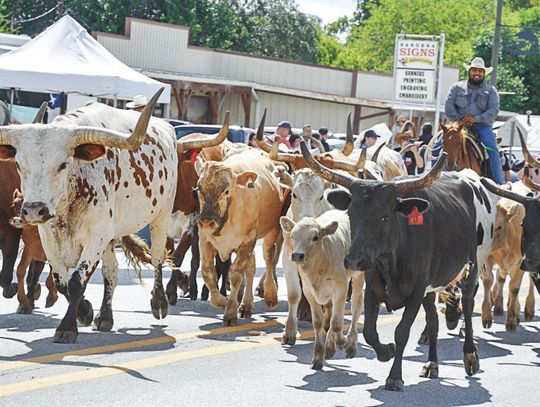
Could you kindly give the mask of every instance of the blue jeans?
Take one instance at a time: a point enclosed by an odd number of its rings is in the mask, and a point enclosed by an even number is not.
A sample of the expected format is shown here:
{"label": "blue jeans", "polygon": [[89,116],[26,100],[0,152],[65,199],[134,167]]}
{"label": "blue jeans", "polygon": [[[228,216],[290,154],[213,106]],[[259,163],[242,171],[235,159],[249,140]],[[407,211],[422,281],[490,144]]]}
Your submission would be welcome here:
{"label": "blue jeans", "polygon": [[[488,162],[492,179],[498,184],[503,184],[504,180],[501,163],[496,142],[495,136],[492,130],[492,126],[488,124],[483,124],[477,123],[470,127],[478,134],[478,135],[481,142],[485,147],[489,157]],[[432,154],[433,157],[438,157],[440,150],[441,150],[442,138],[436,142]]]}

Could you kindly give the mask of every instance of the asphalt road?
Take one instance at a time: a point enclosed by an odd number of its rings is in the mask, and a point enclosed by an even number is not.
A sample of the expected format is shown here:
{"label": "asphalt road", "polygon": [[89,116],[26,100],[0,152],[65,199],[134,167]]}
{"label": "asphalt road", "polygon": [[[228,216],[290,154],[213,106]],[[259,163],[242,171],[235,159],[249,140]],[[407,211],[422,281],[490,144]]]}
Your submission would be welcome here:
{"label": "asphalt road", "polygon": [[[285,280],[279,263],[279,305],[276,311],[267,311],[264,302],[257,297],[253,320],[240,320],[237,327],[222,327],[221,311],[212,308],[208,302],[179,299],[178,305],[169,307],[169,314],[165,320],[154,320],[150,310],[151,272],[145,271],[142,285],[121,259],[120,277],[113,304],[114,314],[114,331],[105,333],[81,326],[77,344],[56,344],[52,342],[54,332],[66,309],[66,301],[62,298],[51,308],[45,309],[45,286],[33,315],[18,315],[16,300],[0,299],[0,406],[38,406],[93,405],[124,406],[128,405],[233,406],[409,406],[519,405],[540,405],[540,317],[535,317],[533,322],[520,324],[516,332],[505,332],[504,316],[495,316],[493,327],[483,330],[479,313],[480,290],[473,319],[475,340],[480,358],[480,372],[471,378],[466,376],[462,360],[463,340],[445,328],[444,317],[440,316],[439,357],[439,379],[420,378],[419,374],[427,356],[427,347],[416,343],[425,323],[422,311],[413,326],[403,362],[403,376],[406,388],[403,392],[384,391],[384,383],[392,364],[379,362],[360,334],[358,355],[348,360],[339,349],[333,359],[326,361],[322,371],[310,370],[313,345],[313,332],[309,323],[300,323],[301,337],[294,347],[282,346],[280,340],[287,309]],[[382,342],[393,341],[393,332],[401,314],[381,312],[379,330]],[[101,302],[102,288],[98,269],[87,289],[86,296],[97,310]],[[261,250],[257,245],[258,277],[262,271]],[[528,285],[527,280],[519,295],[523,305]]]}

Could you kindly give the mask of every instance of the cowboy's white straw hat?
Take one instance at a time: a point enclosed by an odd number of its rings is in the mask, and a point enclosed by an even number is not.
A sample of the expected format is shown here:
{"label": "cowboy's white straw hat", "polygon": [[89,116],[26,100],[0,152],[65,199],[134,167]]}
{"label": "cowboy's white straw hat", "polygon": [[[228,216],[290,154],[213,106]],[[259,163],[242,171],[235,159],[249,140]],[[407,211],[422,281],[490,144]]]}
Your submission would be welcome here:
{"label": "cowboy's white straw hat", "polygon": [[475,57],[471,62],[470,65],[464,64],[465,69],[466,68],[467,72],[472,68],[477,68],[482,69],[485,71],[485,75],[489,75],[493,70],[493,68],[491,67],[486,67],[483,58],[479,57]]}
{"label": "cowboy's white straw hat", "polygon": [[126,103],[126,108],[131,109],[133,109],[144,106],[148,104],[148,100],[146,96],[142,95],[138,95],[134,96],[133,101],[131,102]]}

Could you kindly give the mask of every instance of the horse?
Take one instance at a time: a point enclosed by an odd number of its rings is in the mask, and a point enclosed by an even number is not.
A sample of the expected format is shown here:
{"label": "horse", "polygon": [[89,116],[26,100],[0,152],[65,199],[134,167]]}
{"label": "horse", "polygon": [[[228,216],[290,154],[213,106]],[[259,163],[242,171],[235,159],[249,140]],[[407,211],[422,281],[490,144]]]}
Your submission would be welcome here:
{"label": "horse", "polygon": [[446,170],[452,171],[454,170],[459,171],[466,168],[470,168],[478,174],[482,176],[489,176],[489,172],[486,158],[486,154],[483,146],[475,133],[470,132],[462,123],[456,122],[452,122],[447,126],[441,123],[442,137],[442,151],[447,152]]}

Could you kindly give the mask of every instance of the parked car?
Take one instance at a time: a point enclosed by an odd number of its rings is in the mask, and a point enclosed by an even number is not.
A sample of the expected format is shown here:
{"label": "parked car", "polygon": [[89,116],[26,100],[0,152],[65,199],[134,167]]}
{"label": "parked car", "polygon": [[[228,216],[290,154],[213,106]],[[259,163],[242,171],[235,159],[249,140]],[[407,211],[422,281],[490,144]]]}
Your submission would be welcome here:
{"label": "parked car", "polygon": [[[177,140],[183,137],[193,133],[214,134],[218,133],[221,129],[221,125],[211,125],[193,124],[184,125],[174,126],[175,131]],[[235,143],[248,143],[249,134],[254,131],[253,129],[236,125],[229,126],[228,140]]]}

